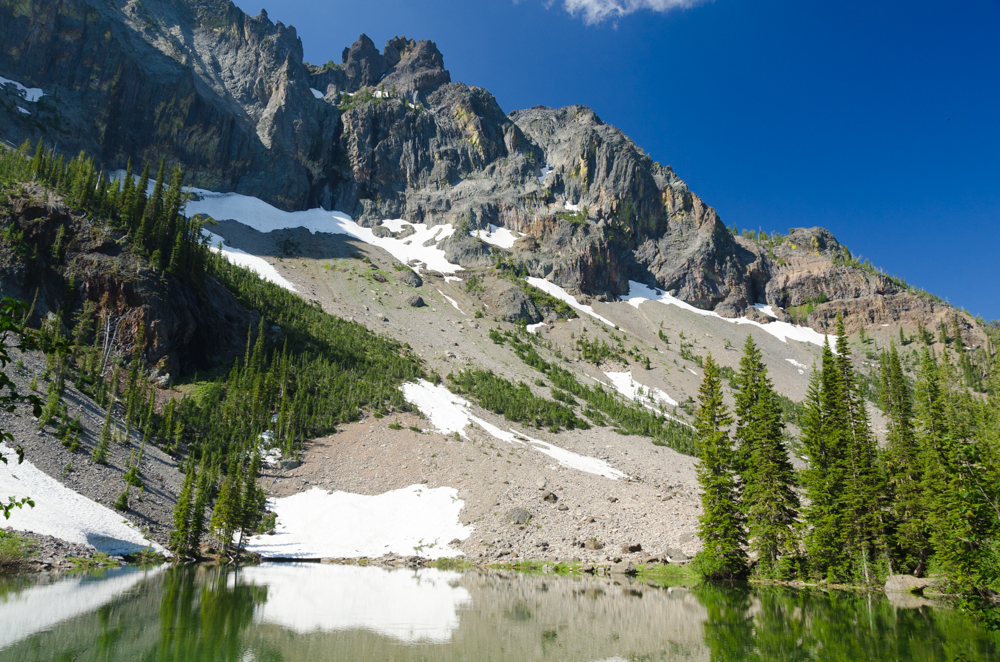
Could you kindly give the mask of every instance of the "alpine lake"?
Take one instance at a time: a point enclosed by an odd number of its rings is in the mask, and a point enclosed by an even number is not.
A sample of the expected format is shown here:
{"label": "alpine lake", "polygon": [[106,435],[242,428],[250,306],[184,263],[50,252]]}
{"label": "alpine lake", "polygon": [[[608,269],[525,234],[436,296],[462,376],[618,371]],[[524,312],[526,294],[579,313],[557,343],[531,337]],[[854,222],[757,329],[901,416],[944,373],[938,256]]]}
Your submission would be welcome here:
{"label": "alpine lake", "polygon": [[0,577],[0,661],[291,661],[562,661],[566,662],[699,660],[1000,661],[1000,633],[983,628],[967,613],[911,595],[891,598],[879,593],[714,584],[687,585],[675,579],[644,580],[620,576],[562,575],[491,570],[388,569],[370,566],[296,563],[269,563],[237,569],[209,566],[124,567],[79,574]]}

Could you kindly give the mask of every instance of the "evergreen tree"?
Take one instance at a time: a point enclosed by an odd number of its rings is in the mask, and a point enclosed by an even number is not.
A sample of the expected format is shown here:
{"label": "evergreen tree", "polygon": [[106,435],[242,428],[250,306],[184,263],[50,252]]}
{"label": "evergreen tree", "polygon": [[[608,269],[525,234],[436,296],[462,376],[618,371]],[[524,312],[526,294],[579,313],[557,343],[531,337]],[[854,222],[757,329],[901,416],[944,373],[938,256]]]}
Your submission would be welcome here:
{"label": "evergreen tree", "polygon": [[95,447],[92,456],[93,461],[98,464],[106,464],[107,460],[107,453],[109,449],[111,440],[111,427],[113,402],[107,406],[106,415],[102,427],[98,443]]}
{"label": "evergreen tree", "polygon": [[194,484],[194,464],[192,460],[189,464],[173,513],[173,520],[174,528],[170,536],[170,546],[178,555],[187,555],[190,551],[188,547],[192,512],[192,504]]}
{"label": "evergreen tree", "polygon": [[737,427],[736,432],[738,467],[742,482],[742,509],[746,517],[751,549],[757,553],[756,573],[763,577],[778,577],[781,560],[797,552],[797,544],[794,532],[799,504],[793,488],[794,474],[783,438],[782,412],[760,352],[749,334],[745,343],[740,369],[735,378]]}
{"label": "evergreen tree", "polygon": [[701,497],[703,512],[699,520],[699,534],[704,547],[696,560],[698,571],[707,578],[733,579],[745,576],[747,571],[745,521],[739,506],[738,486],[733,469],[735,458],[727,428],[733,422],[725,406],[717,366],[710,353],[706,357],[702,384],[699,391],[699,407],[695,416],[695,424],[698,440],[698,464],[697,473],[702,493]]}
{"label": "evergreen tree", "polygon": [[217,498],[211,521],[211,525],[222,545],[224,554],[232,544],[234,535],[242,524],[244,513],[242,501],[243,491],[243,477],[237,457],[235,453],[230,461],[228,472],[224,479]]}
{"label": "evergreen tree", "polygon": [[846,463],[846,478],[843,497],[848,512],[846,548],[851,560],[848,569],[855,580],[870,584],[879,581],[874,562],[886,559],[885,522],[884,516],[886,495],[885,476],[878,453],[877,445],[869,423],[868,412],[851,363],[851,350],[847,343],[843,317],[837,315],[837,356],[835,360],[838,375],[836,388],[842,395],[842,401],[836,412],[844,418],[834,424],[843,434],[837,436],[843,443],[841,454]]}
{"label": "evergreen tree", "polygon": [[889,492],[892,498],[892,512],[895,528],[894,543],[898,568],[904,572],[920,575],[925,571],[931,549],[927,527],[927,518],[923,480],[923,459],[913,428],[912,395],[904,374],[896,347],[893,342],[888,352],[883,352],[881,359],[881,391],[882,407],[887,419],[887,431],[885,459]]}
{"label": "evergreen tree", "polygon": [[189,531],[187,545],[192,555],[197,556],[200,552],[206,514],[212,495],[214,481],[203,467],[198,481],[197,492],[190,518]]}

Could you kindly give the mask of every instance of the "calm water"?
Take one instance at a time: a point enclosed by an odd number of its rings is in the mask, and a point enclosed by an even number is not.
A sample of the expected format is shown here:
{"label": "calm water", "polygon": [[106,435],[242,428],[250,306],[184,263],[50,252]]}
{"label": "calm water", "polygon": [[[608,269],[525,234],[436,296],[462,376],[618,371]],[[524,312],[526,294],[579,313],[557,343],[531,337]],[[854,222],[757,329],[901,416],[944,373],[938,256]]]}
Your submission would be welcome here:
{"label": "calm water", "polygon": [[247,661],[489,661],[493,660],[581,662],[639,660],[998,660],[999,635],[978,629],[974,621],[955,611],[929,607],[916,598],[908,605],[895,605],[883,596],[702,586],[691,589],[656,587],[636,582],[495,573],[393,570],[347,566],[267,564],[237,571],[214,568],[117,569],[100,574],[46,581],[42,578],[0,579],[0,660]]}

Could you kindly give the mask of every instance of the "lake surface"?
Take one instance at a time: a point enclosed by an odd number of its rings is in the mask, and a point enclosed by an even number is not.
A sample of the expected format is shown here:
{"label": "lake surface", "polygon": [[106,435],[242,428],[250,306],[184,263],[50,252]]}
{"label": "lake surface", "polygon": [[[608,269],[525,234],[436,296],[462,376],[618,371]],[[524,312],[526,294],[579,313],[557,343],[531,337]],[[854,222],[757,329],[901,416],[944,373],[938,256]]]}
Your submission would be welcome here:
{"label": "lake surface", "polygon": [[932,607],[915,598],[901,606],[880,595],[727,586],[659,587],[625,579],[583,578],[472,571],[392,570],[370,567],[306,564],[266,564],[237,571],[210,567],[118,568],[94,575],[0,578],[0,660],[205,661],[497,661],[502,660],[567,662],[693,660],[1000,660],[1000,634],[981,630],[973,619],[955,610]]}

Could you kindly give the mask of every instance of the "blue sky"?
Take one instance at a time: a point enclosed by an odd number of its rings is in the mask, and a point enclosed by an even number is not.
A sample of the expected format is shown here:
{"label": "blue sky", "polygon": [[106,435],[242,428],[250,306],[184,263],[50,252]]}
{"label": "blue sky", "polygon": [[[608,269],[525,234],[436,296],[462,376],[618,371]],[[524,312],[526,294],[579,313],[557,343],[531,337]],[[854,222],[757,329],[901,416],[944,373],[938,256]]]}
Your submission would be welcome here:
{"label": "blue sky", "polygon": [[961,0],[954,2],[751,0],[372,0],[353,2],[310,0],[236,0],[250,14],[266,8],[271,19],[296,26],[309,62],[340,61],[340,52],[364,31],[379,47],[396,35],[436,41],[454,80],[490,89],[505,111],[537,105],[588,104],[606,122],[622,128],[655,159],[671,166],[730,225],[783,231],[796,226],[825,226],[856,254],[989,320],[1000,315],[1000,0]]}

